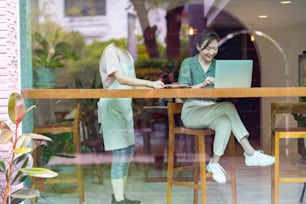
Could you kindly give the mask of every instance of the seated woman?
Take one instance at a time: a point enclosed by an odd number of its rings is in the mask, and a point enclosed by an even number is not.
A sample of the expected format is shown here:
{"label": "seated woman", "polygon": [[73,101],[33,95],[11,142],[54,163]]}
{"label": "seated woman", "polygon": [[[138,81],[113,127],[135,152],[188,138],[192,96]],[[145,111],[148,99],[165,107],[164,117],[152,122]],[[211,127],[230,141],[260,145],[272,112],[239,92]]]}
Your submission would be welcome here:
{"label": "seated woman", "polygon": [[[230,102],[217,102],[215,98],[197,98],[195,99],[186,99],[183,106],[181,118],[185,126],[189,128],[210,128],[215,131],[215,135],[213,147],[213,156],[207,166],[207,171],[212,173],[212,176],[215,181],[219,183],[226,183],[226,178],[223,167],[218,163],[225,150],[232,132],[244,150],[245,162],[246,166],[269,166],[274,164],[275,158],[271,156],[255,150],[248,140],[249,134],[244,125],[234,105]],[[218,52],[218,42],[219,38],[217,34],[213,32],[206,32],[204,31],[197,36],[195,44],[195,55],[191,57],[184,59],[181,65],[178,82],[190,85],[193,88],[214,88],[215,60],[214,58]]]}

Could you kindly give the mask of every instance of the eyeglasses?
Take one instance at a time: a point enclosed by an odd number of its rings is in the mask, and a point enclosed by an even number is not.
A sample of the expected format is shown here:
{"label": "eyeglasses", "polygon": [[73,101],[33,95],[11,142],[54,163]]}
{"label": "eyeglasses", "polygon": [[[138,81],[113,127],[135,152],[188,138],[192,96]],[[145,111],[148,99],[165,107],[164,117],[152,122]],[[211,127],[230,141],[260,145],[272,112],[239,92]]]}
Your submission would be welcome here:
{"label": "eyeglasses", "polygon": [[218,47],[213,47],[208,46],[202,50],[210,51],[213,50],[213,51],[217,51],[218,49]]}

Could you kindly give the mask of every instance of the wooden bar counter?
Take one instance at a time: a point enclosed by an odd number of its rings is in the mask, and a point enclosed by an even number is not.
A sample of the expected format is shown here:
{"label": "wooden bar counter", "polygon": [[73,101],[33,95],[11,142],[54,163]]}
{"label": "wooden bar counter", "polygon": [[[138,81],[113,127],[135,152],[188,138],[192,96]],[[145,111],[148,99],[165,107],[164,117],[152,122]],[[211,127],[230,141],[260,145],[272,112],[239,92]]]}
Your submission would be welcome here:
{"label": "wooden bar counter", "polygon": [[207,98],[211,97],[216,98],[239,98],[262,97],[287,97],[306,96],[306,87],[257,87],[255,88],[224,88],[204,89],[176,88],[154,89],[143,89],[121,90],[88,89],[23,89],[22,94],[24,98],[35,99],[75,99],[98,98]]}

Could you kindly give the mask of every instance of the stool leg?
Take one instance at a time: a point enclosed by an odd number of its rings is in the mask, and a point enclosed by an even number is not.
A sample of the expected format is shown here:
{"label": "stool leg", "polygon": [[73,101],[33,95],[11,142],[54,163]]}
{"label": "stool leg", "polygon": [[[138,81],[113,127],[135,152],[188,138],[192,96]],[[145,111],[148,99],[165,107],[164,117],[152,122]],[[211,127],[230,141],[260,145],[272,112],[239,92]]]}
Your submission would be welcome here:
{"label": "stool leg", "polygon": [[103,184],[103,177],[101,167],[97,162],[95,165],[95,166],[97,174],[98,180],[98,184]]}
{"label": "stool leg", "polygon": [[201,194],[202,200],[202,204],[206,204],[206,172],[206,168],[205,145],[205,135],[201,135],[199,136],[198,137],[199,153],[198,151],[199,156],[200,170]]}
{"label": "stool leg", "polygon": [[229,146],[231,165],[231,182],[232,198],[232,202],[233,204],[237,203],[237,196],[236,183],[236,179],[235,156],[235,139],[233,134],[232,134],[229,142]]}
{"label": "stool leg", "polygon": [[83,204],[84,200],[85,200],[84,191],[83,171],[81,165],[77,164],[76,169],[77,173],[79,177],[78,179],[78,183],[79,199],[79,203],[82,204]]}
{"label": "stool leg", "polygon": [[298,202],[303,203],[304,196],[306,188],[306,183],[305,181],[302,192],[300,199],[300,201]]}
{"label": "stool leg", "polygon": [[171,131],[170,129],[169,134],[168,151],[168,157],[167,182],[167,204],[171,204],[172,196],[172,186],[173,174],[174,162],[174,158],[175,134],[174,135],[173,130]]}
{"label": "stool leg", "polygon": [[[194,143],[195,154],[194,161],[194,170],[193,174],[194,184],[195,186],[198,185],[199,175],[199,165],[200,161],[199,156],[199,147],[198,142],[199,136],[195,136]],[[194,204],[198,204],[198,188],[194,188],[194,197],[193,202]]]}
{"label": "stool leg", "polygon": [[[272,168],[271,166],[271,204],[274,204],[274,195],[275,189],[274,191],[275,179],[275,164]],[[272,129],[271,138],[271,150],[272,156],[276,157],[275,156],[275,135]]]}
{"label": "stool leg", "polygon": [[280,139],[279,135],[276,131],[275,133],[274,144],[274,151],[275,161],[273,175],[272,189],[273,187],[271,198],[272,196],[272,204],[278,204],[279,202],[279,173],[280,163],[279,165],[280,159],[280,155],[279,151]]}

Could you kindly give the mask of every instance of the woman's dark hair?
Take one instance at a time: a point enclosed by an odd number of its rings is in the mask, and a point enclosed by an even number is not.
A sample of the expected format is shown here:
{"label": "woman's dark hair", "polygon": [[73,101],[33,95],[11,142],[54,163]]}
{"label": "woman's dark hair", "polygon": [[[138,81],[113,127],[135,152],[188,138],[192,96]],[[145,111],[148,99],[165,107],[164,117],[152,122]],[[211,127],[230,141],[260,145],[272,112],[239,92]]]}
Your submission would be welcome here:
{"label": "woman's dark hair", "polygon": [[202,32],[198,34],[195,38],[193,48],[192,54],[193,56],[199,53],[199,51],[197,49],[197,45],[200,46],[204,43],[203,42],[207,41],[207,42],[202,49],[204,49],[214,40],[220,41],[218,40],[220,39],[217,33],[212,31],[202,31]]}
{"label": "woman's dark hair", "polygon": [[172,80],[170,78],[170,74],[173,74],[173,72],[168,69],[163,69],[159,75],[160,80],[162,81],[166,84],[171,84],[172,82]]}

